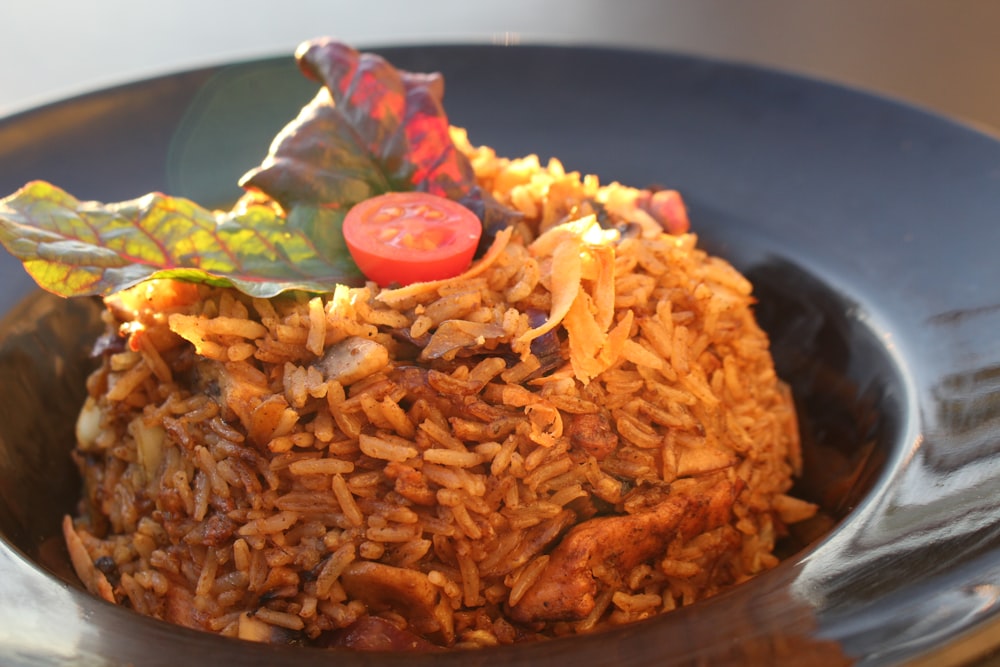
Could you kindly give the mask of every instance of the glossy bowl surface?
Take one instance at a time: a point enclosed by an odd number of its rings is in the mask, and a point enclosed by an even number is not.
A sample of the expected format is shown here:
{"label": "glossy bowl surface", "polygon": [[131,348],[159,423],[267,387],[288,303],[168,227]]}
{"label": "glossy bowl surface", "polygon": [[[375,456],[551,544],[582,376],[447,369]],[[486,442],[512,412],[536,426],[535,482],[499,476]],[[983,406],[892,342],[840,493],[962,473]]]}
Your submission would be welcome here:
{"label": "glossy bowl surface", "polygon": [[[508,648],[427,656],[331,653],[316,649],[261,646],[179,629],[96,600],[79,589],[59,537],[59,520],[74,507],[79,483],[68,455],[99,309],[91,300],[65,302],[38,292],[14,259],[0,259],[0,664],[215,665],[433,665],[962,664],[1000,645],[996,611],[1000,597],[1000,293],[1000,142],[937,116],[864,93],[777,72],[665,53],[549,46],[443,46],[380,48],[396,66],[445,73],[449,118],[502,155],[557,156],[567,168],[638,186],[661,184],[682,190],[703,245],[740,267],[757,286],[760,319],[771,334],[779,370],[796,389],[809,456],[803,492],[823,503],[833,529],[789,541],[787,558],[778,568],[711,600],[613,632]],[[54,182],[81,199],[124,200],[156,189],[216,206],[238,196],[237,177],[261,160],[272,137],[316,91],[287,57],[195,70],[103,91],[0,120],[0,193],[7,194],[36,177]]]}

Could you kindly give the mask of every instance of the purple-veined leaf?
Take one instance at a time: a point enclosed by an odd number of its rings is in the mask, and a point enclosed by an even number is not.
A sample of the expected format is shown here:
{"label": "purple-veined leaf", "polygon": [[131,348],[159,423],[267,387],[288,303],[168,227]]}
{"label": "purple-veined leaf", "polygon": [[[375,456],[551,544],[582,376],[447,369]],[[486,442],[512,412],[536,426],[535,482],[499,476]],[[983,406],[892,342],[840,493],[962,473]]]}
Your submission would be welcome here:
{"label": "purple-veined leaf", "polygon": [[[234,286],[251,296],[270,297],[288,290],[331,291],[337,283],[355,284],[364,281],[346,250],[339,231],[343,213],[335,209],[318,209],[308,212],[313,238],[267,206],[255,205],[223,213],[209,211],[188,200],[154,193],[132,201],[110,204],[80,201],[53,185],[36,180],[0,202],[0,242],[24,263],[26,270],[42,288],[63,296],[106,295],[148,279],[166,277]],[[320,235],[323,248],[315,242]]]}

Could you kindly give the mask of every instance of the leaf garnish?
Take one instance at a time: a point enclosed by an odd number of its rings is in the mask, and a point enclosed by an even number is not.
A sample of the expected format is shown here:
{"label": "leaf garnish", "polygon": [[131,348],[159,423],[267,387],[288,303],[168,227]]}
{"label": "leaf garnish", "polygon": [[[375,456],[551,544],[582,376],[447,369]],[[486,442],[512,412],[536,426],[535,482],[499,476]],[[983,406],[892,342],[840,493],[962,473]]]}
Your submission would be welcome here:
{"label": "leaf garnish", "polygon": [[341,230],[344,215],[355,203],[384,192],[416,189],[452,198],[472,209],[484,224],[483,245],[488,245],[494,232],[508,225],[518,216],[478,188],[472,166],[451,140],[448,119],[442,104],[444,85],[440,74],[417,74],[396,69],[378,55],[360,53],[338,42],[326,39],[303,43],[295,55],[303,72],[325,86],[275,138],[263,163],[239,180],[248,193],[229,213],[211,212],[188,200],[155,193],[132,201],[110,204],[79,201],[57,187],[39,181],[0,201],[0,240],[43,288],[63,296],[106,295],[151,278],[166,277],[233,286],[253,296],[270,297],[288,290],[331,292],[337,284],[358,284],[364,280],[345,247]]}
{"label": "leaf garnish", "polygon": [[[257,205],[222,213],[211,212],[188,200],[153,193],[136,200],[107,205],[79,201],[53,185],[36,180],[0,202],[0,242],[24,263],[25,268],[41,287],[63,296],[107,295],[151,278],[167,278],[234,286],[249,295],[268,298],[290,289],[323,292],[339,282],[357,284],[363,281],[338,234],[324,234],[325,248],[319,253],[314,238],[293,227],[270,207]],[[329,210],[313,212],[327,230],[339,229],[341,213]],[[334,247],[338,237],[342,245]]]}
{"label": "leaf garnish", "polygon": [[347,206],[384,192],[417,189],[454,199],[469,195],[476,185],[473,167],[451,140],[448,119],[443,107],[444,81],[439,73],[421,74],[399,70],[374,53],[361,53],[341,43],[326,38],[305,43],[297,50],[296,57],[302,72],[325,85],[300,115],[279,133],[261,165],[247,173],[240,181],[241,186],[267,194],[288,211],[300,203]]}

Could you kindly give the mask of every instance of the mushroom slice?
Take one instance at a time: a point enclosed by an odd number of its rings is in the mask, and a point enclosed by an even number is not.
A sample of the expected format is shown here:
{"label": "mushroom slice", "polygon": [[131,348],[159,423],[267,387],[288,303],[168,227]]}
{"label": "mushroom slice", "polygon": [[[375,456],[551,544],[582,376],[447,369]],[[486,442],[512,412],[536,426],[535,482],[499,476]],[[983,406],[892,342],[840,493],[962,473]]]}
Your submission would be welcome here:
{"label": "mushroom slice", "polygon": [[389,362],[389,354],[385,346],[373,340],[355,336],[351,336],[331,346],[316,364],[327,380],[335,380],[346,386],[371,375],[385,368]]}
{"label": "mushroom slice", "polygon": [[453,629],[450,616],[450,610],[441,600],[440,591],[423,572],[396,567],[370,561],[357,561],[350,564],[341,575],[339,582],[350,597],[363,601],[372,612],[392,609],[401,613],[408,619],[413,630],[423,636],[438,637],[448,644],[453,638]]}

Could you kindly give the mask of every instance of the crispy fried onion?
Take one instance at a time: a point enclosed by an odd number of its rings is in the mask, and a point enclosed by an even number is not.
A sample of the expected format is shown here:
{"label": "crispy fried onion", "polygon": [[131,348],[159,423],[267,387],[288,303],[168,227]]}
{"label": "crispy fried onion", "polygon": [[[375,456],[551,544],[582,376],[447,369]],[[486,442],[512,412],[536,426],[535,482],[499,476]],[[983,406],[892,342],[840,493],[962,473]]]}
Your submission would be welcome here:
{"label": "crispy fried onion", "polygon": [[543,335],[562,323],[568,335],[570,360],[574,375],[582,382],[586,383],[614,364],[620,356],[631,331],[633,322],[630,310],[616,323],[614,318],[615,242],[618,238],[618,231],[602,229],[594,216],[587,216],[550,228],[531,243],[529,250],[547,270],[543,271],[551,294],[550,312],[545,322],[523,333],[514,343],[514,351],[527,358],[531,341]]}

